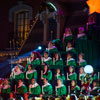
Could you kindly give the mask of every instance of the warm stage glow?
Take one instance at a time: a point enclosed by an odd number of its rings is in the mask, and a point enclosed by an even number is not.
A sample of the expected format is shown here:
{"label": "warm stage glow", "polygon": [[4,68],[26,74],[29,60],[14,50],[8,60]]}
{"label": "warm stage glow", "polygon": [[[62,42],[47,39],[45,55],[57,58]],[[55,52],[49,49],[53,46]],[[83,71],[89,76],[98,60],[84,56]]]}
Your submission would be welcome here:
{"label": "warm stage glow", "polygon": [[89,7],[90,14],[94,13],[95,12],[100,13],[100,0],[88,0],[87,3]]}

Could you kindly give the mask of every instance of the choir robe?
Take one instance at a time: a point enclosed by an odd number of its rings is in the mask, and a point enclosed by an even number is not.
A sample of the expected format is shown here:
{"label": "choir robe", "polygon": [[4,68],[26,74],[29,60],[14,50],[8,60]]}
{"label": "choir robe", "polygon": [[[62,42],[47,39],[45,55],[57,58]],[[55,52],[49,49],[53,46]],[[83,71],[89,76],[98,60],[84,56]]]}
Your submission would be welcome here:
{"label": "choir robe", "polygon": [[87,38],[86,34],[78,34],[77,37],[79,39],[87,39]]}
{"label": "choir robe", "polygon": [[71,35],[64,37],[64,41],[67,45],[67,43],[72,41],[73,38],[72,35]]}
{"label": "choir robe", "polygon": [[4,89],[4,86],[1,91],[1,93],[6,94],[10,94],[11,92],[11,86],[10,85],[6,85]]}
{"label": "choir robe", "polygon": [[63,61],[61,57],[60,60],[55,61],[55,65],[59,65],[57,66],[63,65]]}
{"label": "choir robe", "polygon": [[19,87],[18,86],[16,90],[17,94],[23,94],[27,92],[27,88],[23,83],[23,85]]}
{"label": "choir robe", "polygon": [[34,85],[30,84],[29,87],[29,93],[30,91],[32,95],[40,95],[41,93],[41,88],[39,84],[37,83],[33,84]]}
{"label": "choir robe", "polygon": [[53,64],[52,59],[51,57],[46,58],[48,59],[44,58],[43,59],[43,63],[45,63],[49,65],[52,65]]}
{"label": "choir robe", "polygon": [[47,83],[47,84],[42,86],[42,93],[45,95],[52,95],[53,89],[51,84]]}
{"label": "choir robe", "polygon": [[57,49],[54,45],[53,48],[48,50],[52,57],[53,56],[55,56],[53,55],[59,51]]}
{"label": "choir robe", "polygon": [[66,46],[66,52],[69,53],[76,54],[76,52],[75,48],[71,47],[72,48],[67,48]]}
{"label": "choir robe", "polygon": [[79,61],[79,66],[82,67],[86,66],[87,64],[86,60],[83,59],[82,61]]}
{"label": "choir robe", "polygon": [[56,86],[56,94],[57,96],[61,96],[66,95],[67,91],[66,90],[66,86],[62,84],[61,86]]}
{"label": "choir robe", "polygon": [[84,72],[83,74],[79,74],[79,77],[81,81],[83,80],[86,74]]}
{"label": "choir robe", "polygon": [[26,79],[27,77],[30,81],[32,78],[37,79],[37,71],[35,70],[30,71],[32,72],[27,71],[26,74]]}
{"label": "choir robe", "polygon": [[43,78],[49,79],[48,80],[48,81],[52,80],[52,74],[51,70],[48,70],[47,74],[43,74]]}
{"label": "choir robe", "polygon": [[79,95],[80,93],[80,88],[77,84],[72,90],[71,88],[71,94],[74,94]]}
{"label": "choir robe", "polygon": [[93,87],[93,88],[90,93],[92,95],[97,96],[100,92],[100,87]]}
{"label": "choir robe", "polygon": [[15,74],[15,80],[17,80],[17,81],[21,79],[24,79],[24,73],[22,72],[19,74]]}
{"label": "choir robe", "polygon": [[67,65],[70,66],[76,66],[76,64],[75,59],[71,58],[68,60],[67,61]]}
{"label": "choir robe", "polygon": [[31,62],[32,61],[28,61],[26,67],[25,66],[25,71],[29,70],[28,69],[28,65],[31,64],[35,67],[38,67],[36,66],[40,65],[41,62],[40,62],[39,58],[36,58],[35,60]]}
{"label": "choir robe", "polygon": [[68,75],[68,79],[71,80],[77,80],[77,73],[74,72],[74,73]]}
{"label": "choir robe", "polygon": [[65,81],[65,77],[64,74],[61,75],[59,74],[55,75],[54,78],[55,80],[59,79],[63,79],[61,80]]}

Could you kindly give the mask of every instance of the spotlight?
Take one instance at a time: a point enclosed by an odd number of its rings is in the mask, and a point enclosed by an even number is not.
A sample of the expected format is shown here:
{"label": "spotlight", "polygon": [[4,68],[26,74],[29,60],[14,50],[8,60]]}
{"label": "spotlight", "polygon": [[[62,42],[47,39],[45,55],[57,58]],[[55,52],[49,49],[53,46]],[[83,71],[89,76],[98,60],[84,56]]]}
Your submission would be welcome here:
{"label": "spotlight", "polygon": [[93,71],[93,67],[90,65],[86,65],[84,68],[85,73],[91,74]]}
{"label": "spotlight", "polygon": [[43,48],[40,46],[38,46],[38,50],[41,50]]}

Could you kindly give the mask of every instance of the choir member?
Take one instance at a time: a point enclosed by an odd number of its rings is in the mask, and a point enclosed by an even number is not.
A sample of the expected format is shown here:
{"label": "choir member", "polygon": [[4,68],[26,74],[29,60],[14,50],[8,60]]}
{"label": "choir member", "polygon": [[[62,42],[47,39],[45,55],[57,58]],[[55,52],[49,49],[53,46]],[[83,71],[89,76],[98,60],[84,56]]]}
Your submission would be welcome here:
{"label": "choir member", "polygon": [[31,80],[31,84],[29,86],[29,94],[36,96],[39,96],[41,93],[41,88],[39,84],[38,84],[34,78]]}
{"label": "choir member", "polygon": [[52,80],[52,71],[50,70],[48,65],[44,65],[44,68],[42,72],[43,72],[41,76],[41,79],[45,79],[44,78],[48,79],[48,81]]}
{"label": "choir member", "polygon": [[75,71],[74,67],[70,66],[69,69],[69,73],[67,75],[67,80],[77,80],[77,73]]}
{"label": "choir member", "polygon": [[59,96],[65,96],[67,93],[66,86],[63,84],[62,79],[57,79],[57,86],[55,87],[56,91],[56,95]]}
{"label": "choir member", "polygon": [[69,66],[76,66],[76,62],[74,58],[71,57],[73,56],[69,53],[67,54],[67,58],[66,65]]}
{"label": "choir member", "polygon": [[44,85],[42,87],[42,93],[44,96],[46,95],[50,96],[48,95],[52,95],[53,90],[52,86],[48,81],[48,79],[44,78],[43,81]]}
{"label": "choir member", "polygon": [[87,39],[87,37],[85,33],[84,32],[84,27],[79,27],[78,30],[77,38],[80,39]]}
{"label": "choir member", "polygon": [[42,64],[43,66],[46,62],[48,65],[52,65],[53,64],[52,59],[53,58],[49,57],[49,52],[45,51],[44,53],[44,57],[41,58],[42,62]]}

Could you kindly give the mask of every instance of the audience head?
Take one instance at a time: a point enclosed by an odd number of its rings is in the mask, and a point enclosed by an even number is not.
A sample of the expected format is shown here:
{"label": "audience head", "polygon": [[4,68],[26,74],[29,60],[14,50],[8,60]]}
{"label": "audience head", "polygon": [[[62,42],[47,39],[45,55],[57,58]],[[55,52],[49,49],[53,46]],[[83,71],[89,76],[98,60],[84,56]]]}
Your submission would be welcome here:
{"label": "audience head", "polygon": [[95,100],[94,96],[93,95],[89,95],[88,99],[86,100]]}
{"label": "audience head", "polygon": [[86,100],[86,99],[85,95],[81,94],[83,95],[79,95],[79,100]]}
{"label": "audience head", "polygon": [[75,94],[71,94],[70,96],[70,100],[77,100],[78,99],[76,95]]}

